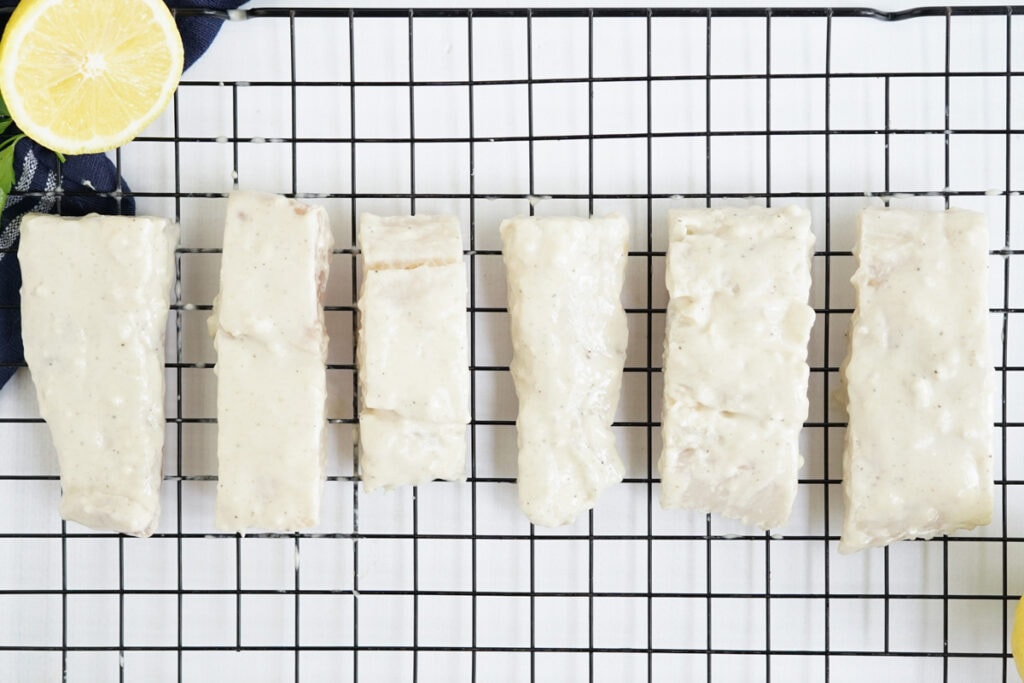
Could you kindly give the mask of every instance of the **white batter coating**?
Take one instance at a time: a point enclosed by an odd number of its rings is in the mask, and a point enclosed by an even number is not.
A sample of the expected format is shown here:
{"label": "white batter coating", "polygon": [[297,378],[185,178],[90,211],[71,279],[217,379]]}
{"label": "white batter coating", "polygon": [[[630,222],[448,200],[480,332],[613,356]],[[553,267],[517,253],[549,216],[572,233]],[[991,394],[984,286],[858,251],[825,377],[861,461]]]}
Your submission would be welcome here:
{"label": "white batter coating", "polygon": [[233,532],[254,528],[288,532],[311,527],[318,523],[325,461],[326,352],[328,343],[322,307],[333,241],[325,209],[271,194],[236,191],[229,196],[224,236],[220,289],[209,324],[217,351],[218,481],[216,527]]}
{"label": "white batter coating", "polygon": [[670,212],[666,281],[670,296],[664,351],[663,449],[659,463],[662,507],[709,511],[766,529],[782,525],[789,519],[802,460],[797,441],[808,411],[807,388],[808,381],[807,346],[815,312],[807,303],[811,281],[810,258],[814,242],[808,212],[795,206],[683,210]]}
{"label": "white batter coating", "polygon": [[522,509],[533,524],[551,527],[572,523],[579,513],[593,507],[600,492],[622,479],[623,471],[611,425],[618,403],[627,344],[627,322],[621,299],[628,249],[629,226],[622,217],[615,215],[602,218],[515,218],[502,222],[503,257],[507,270],[508,301],[513,349],[511,372],[519,400],[518,431],[518,493]]}
{"label": "white batter coating", "polygon": [[993,486],[991,463],[993,369],[989,349],[987,289],[987,230],[983,214],[967,211],[932,212],[869,208],[860,214],[857,254],[860,266],[851,280],[859,296],[850,327],[850,350],[843,368],[849,416],[844,463],[845,516],[839,550],[846,553],[907,538],[926,538],[991,522]]}
{"label": "white batter coating", "polygon": [[28,213],[22,220],[19,259],[22,271],[22,331],[25,354],[36,387],[41,413],[48,423],[59,458],[62,493],[60,512],[63,518],[94,528],[145,537],[151,535],[159,519],[165,422],[164,401],[164,347],[178,227],[164,218],[89,216],[74,219]]}
{"label": "white batter coating", "polygon": [[434,479],[465,480],[466,428],[469,418],[469,372],[466,312],[467,286],[459,222],[452,216],[381,217],[363,213],[360,226],[360,242],[364,267],[362,288],[359,301],[360,329],[357,360],[360,380],[360,470],[365,490],[422,484]]}

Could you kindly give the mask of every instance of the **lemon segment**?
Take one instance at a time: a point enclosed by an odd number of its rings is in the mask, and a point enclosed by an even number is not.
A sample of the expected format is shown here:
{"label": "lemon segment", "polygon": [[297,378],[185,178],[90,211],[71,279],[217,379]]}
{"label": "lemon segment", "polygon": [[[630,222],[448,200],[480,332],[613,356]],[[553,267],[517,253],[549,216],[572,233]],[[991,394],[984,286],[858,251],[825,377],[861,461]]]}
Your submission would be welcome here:
{"label": "lemon segment", "polygon": [[1011,637],[1011,650],[1015,665],[1019,676],[1024,680],[1024,596],[1018,602],[1015,612]]}
{"label": "lemon segment", "polygon": [[0,89],[11,115],[23,132],[44,146],[67,155],[106,151],[124,144],[140,133],[166,106],[180,81],[183,65],[183,46],[173,16],[161,0],[23,0],[12,14],[0,44]]}

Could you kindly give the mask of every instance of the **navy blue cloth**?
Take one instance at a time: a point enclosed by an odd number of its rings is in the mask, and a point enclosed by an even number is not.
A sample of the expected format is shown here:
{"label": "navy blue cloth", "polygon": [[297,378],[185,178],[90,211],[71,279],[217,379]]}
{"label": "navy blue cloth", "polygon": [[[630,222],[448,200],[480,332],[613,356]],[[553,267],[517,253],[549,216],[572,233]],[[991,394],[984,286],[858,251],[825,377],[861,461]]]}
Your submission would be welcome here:
{"label": "navy blue cloth", "polygon": [[[15,251],[17,247],[21,216],[27,212],[56,213],[78,217],[93,212],[108,215],[134,215],[135,201],[126,182],[120,178],[113,162],[104,154],[69,156],[62,165],[55,154],[24,137],[17,143],[14,156],[15,184],[0,217],[0,388],[6,383],[24,361],[21,334],[20,298],[21,274]],[[190,66],[207,50],[219,31],[224,19],[215,15],[178,17],[177,22],[182,37],[185,54],[185,69]],[[236,8],[246,0],[166,0],[170,8],[199,8],[221,10]],[[0,8],[16,6],[18,0],[0,0]],[[0,30],[5,27],[9,14],[0,15]],[[58,181],[63,192],[58,203],[56,192]]]}

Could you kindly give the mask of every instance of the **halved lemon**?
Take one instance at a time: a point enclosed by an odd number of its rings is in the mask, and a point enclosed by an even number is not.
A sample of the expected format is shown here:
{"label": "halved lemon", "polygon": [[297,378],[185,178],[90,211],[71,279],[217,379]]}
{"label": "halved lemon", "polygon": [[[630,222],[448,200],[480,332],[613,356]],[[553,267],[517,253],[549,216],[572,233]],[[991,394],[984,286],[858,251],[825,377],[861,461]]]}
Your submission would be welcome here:
{"label": "halved lemon", "polygon": [[11,116],[25,134],[46,147],[68,155],[106,151],[125,144],[141,132],[165,108],[179,82],[183,66],[183,45],[172,15],[162,0],[22,0],[11,16],[0,44],[0,89]]}

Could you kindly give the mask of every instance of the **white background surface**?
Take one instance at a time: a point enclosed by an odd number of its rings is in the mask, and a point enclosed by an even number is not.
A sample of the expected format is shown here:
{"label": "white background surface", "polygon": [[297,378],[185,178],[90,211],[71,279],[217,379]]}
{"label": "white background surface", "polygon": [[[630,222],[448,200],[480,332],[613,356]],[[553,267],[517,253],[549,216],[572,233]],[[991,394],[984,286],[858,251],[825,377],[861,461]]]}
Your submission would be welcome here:
{"label": "white background surface", "polygon": [[[649,117],[645,19],[594,19],[593,76],[616,79],[594,83],[591,127],[587,19],[533,19],[532,78],[572,80],[533,84],[533,158],[530,154],[526,20],[474,18],[471,46],[465,18],[414,20],[414,115],[410,126],[409,19],[346,19],[295,19],[294,62],[287,18],[229,22],[209,54],[186,75],[173,108],[120,154],[124,175],[138,194],[138,212],[174,216],[182,223],[181,288],[168,339],[168,424],[163,518],[152,540],[98,535],[57,518],[57,466],[45,425],[8,421],[37,416],[30,378],[23,370],[0,395],[0,472],[28,478],[0,480],[0,645],[0,680],[55,680],[66,665],[68,680],[190,681],[328,679],[457,681],[582,680],[707,680],[861,681],[1014,680],[1004,661],[1008,598],[1024,590],[1020,426],[1007,427],[1007,470],[1003,472],[1003,431],[994,429],[996,502],[994,523],[951,542],[910,542],[845,558],[837,555],[843,417],[827,394],[839,384],[835,370],[812,373],[802,482],[792,520],[771,539],[722,518],[660,510],[650,474],[660,446],[656,425],[648,451],[646,422],[659,416],[665,217],[670,206],[703,206],[708,191],[734,203],[792,202],[811,209],[818,241],[812,302],[821,312],[808,351],[812,367],[836,368],[846,351],[854,213],[888,193],[940,193],[945,187],[945,18],[896,23],[836,18],[831,28],[831,83],[825,85],[826,19],[773,19],[768,65],[765,19],[712,19],[711,64],[705,64],[707,20],[656,18],[651,21],[651,75]],[[219,254],[193,251],[219,248],[224,198],[236,175],[241,188],[313,195],[329,209],[337,244],[328,293],[330,452],[322,524],[302,537],[224,537],[213,530],[215,451],[213,348],[205,333],[206,308],[215,293]],[[626,302],[631,336],[617,430],[628,477],[572,528],[531,530],[515,503],[515,396],[506,370],[510,352],[497,229],[500,219],[532,208],[541,214],[620,211],[634,226]],[[462,218],[473,268],[475,481],[363,496],[353,472],[353,216],[362,211],[407,214],[414,180],[417,212],[451,212]],[[1024,245],[1019,198],[1022,142],[1006,132],[1006,17],[951,19],[950,70],[950,95],[949,128],[949,146],[949,189],[974,193],[949,202],[990,216],[993,250]],[[1019,256],[992,255],[991,307],[1020,309],[1024,292]],[[998,420],[1022,423],[1024,375],[1012,369],[996,402]],[[1008,366],[1020,368],[1024,314],[1009,313]],[[1024,22],[1014,18],[1010,59],[1015,73],[1024,66]],[[1024,109],[1018,77],[1013,78],[1009,126],[1020,131]],[[893,205],[942,208],[942,196],[897,196]],[[993,356],[1002,363],[1002,312],[992,314]],[[1004,259],[1009,259],[1010,301],[1004,301]],[[914,73],[890,79],[886,138],[886,72]],[[712,74],[709,121],[705,114],[707,72]],[[773,80],[720,77],[770,73]]]}

